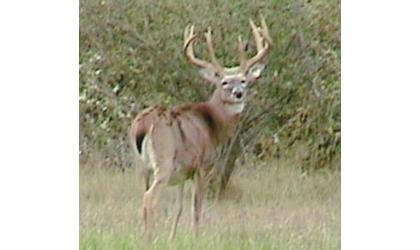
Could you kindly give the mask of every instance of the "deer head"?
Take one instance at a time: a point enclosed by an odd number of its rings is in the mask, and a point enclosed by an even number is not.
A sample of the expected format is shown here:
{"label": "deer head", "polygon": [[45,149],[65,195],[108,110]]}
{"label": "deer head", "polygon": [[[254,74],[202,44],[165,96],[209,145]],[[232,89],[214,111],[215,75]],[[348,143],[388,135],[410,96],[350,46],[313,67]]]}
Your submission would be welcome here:
{"label": "deer head", "polygon": [[200,75],[206,80],[215,85],[218,90],[216,93],[220,93],[220,98],[224,103],[235,104],[239,104],[239,113],[243,108],[243,104],[246,97],[248,87],[256,80],[260,77],[265,66],[261,61],[268,53],[272,46],[272,41],[269,35],[267,26],[263,17],[261,17],[261,27],[257,27],[252,20],[249,21],[255,41],[257,51],[256,55],[249,59],[246,57],[245,45],[239,35],[237,46],[238,57],[240,62],[239,66],[228,68],[222,66],[216,58],[213,46],[211,29],[210,26],[205,34],[206,42],[211,61],[210,62],[202,60],[196,57],[194,51],[194,47],[197,37],[194,33],[194,25],[188,25],[184,32],[184,52],[189,62],[193,65],[199,68]]}

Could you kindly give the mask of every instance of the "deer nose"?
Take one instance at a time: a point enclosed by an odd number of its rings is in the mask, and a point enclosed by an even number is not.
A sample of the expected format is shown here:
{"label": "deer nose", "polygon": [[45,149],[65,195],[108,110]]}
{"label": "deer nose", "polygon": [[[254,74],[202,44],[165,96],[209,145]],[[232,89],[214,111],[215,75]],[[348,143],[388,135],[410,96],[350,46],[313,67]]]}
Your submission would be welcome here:
{"label": "deer nose", "polygon": [[242,91],[236,91],[232,94],[238,99],[241,99],[243,95]]}

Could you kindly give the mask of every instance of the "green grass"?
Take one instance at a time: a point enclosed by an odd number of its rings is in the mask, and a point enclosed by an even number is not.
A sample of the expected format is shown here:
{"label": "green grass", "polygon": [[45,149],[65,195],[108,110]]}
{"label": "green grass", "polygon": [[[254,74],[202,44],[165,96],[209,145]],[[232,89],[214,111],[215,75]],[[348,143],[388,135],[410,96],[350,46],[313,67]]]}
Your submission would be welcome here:
{"label": "green grass", "polygon": [[143,241],[139,240],[133,235],[120,236],[120,235],[89,234],[81,238],[80,249],[101,249],[105,250],[118,249],[201,249],[284,249],[340,249],[340,242],[338,238],[329,242],[321,240],[309,242],[303,242],[299,240],[288,239],[280,237],[271,233],[251,235],[244,233],[243,234],[225,233],[221,232],[220,234],[205,235],[200,237],[198,240],[194,240],[190,235],[183,233],[177,237],[174,241],[169,241],[165,239],[158,239],[151,244],[147,244]]}
{"label": "green grass", "polygon": [[194,240],[190,233],[190,192],[187,192],[184,203],[184,211],[180,221],[178,234],[173,241],[168,241],[172,213],[171,208],[174,201],[174,188],[170,187],[165,193],[159,206],[157,216],[159,233],[153,244],[147,244],[143,239],[143,229],[138,213],[141,199],[139,194],[140,184],[133,169],[123,172],[108,170],[94,164],[80,167],[80,249],[224,249],[340,249],[340,173],[318,173],[308,176],[302,177],[295,167],[277,162],[266,164],[250,164],[240,167],[234,175],[226,197],[218,202],[206,199],[200,227],[200,236]]}

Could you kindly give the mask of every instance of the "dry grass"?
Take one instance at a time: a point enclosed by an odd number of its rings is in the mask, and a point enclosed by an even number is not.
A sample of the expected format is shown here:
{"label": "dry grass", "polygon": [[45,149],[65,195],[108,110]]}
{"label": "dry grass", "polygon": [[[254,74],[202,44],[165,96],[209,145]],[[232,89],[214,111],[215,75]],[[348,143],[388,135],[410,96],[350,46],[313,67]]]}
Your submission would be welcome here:
{"label": "dry grass", "polygon": [[201,227],[201,234],[198,240],[194,242],[190,235],[189,227],[190,221],[190,198],[189,191],[184,202],[185,207],[176,239],[172,242],[166,241],[170,228],[170,219],[172,212],[174,188],[169,188],[165,194],[159,207],[159,227],[162,232],[152,246],[147,246],[142,239],[142,227],[138,215],[138,210],[141,200],[139,196],[140,185],[133,168],[123,173],[104,169],[99,166],[80,166],[80,249],[244,249],[340,249],[340,173],[317,173],[310,176],[302,177],[297,170],[289,165],[275,162],[269,164],[250,164],[237,170],[232,180],[231,186],[226,198],[218,202],[210,200],[205,201]]}

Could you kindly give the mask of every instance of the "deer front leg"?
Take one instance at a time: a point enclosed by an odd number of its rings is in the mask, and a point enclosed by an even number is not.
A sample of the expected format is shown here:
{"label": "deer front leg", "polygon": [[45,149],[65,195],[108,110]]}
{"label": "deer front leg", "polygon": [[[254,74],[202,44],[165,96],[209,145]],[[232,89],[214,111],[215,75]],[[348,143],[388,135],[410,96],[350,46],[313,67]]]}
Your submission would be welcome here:
{"label": "deer front leg", "polygon": [[200,173],[196,173],[194,176],[194,182],[192,190],[193,190],[192,201],[192,218],[193,216],[192,224],[192,228],[194,236],[195,237],[199,236],[198,235],[198,229],[201,212],[203,197],[203,190],[204,186],[203,184],[203,180],[199,174]]}
{"label": "deer front leg", "polygon": [[170,235],[169,239],[172,240],[176,234],[177,226],[179,219],[182,213],[183,207],[183,201],[184,187],[184,183],[181,183],[179,187],[177,197],[177,206],[175,211],[174,218]]}

